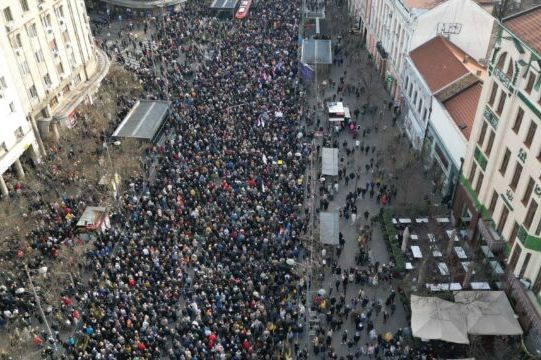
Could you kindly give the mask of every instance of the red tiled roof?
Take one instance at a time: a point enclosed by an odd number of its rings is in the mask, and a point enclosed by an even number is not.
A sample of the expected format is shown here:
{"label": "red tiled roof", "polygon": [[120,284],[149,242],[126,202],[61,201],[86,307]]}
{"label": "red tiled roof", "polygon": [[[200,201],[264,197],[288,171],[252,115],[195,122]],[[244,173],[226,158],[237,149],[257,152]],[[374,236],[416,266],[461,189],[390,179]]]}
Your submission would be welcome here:
{"label": "red tiled roof", "polygon": [[509,17],[503,20],[503,25],[532,49],[541,55],[541,5]]}
{"label": "red tiled roof", "polygon": [[442,103],[456,124],[461,130],[468,141],[469,139],[474,121],[478,104],[482,89],[482,85],[480,81],[465,89]]}
{"label": "red tiled roof", "polygon": [[[410,57],[431,90],[434,93],[441,89],[452,82],[469,73],[463,61],[467,54],[447,39],[441,36],[437,36],[430,40],[410,52]],[[468,57],[468,61],[474,62],[474,60]]]}

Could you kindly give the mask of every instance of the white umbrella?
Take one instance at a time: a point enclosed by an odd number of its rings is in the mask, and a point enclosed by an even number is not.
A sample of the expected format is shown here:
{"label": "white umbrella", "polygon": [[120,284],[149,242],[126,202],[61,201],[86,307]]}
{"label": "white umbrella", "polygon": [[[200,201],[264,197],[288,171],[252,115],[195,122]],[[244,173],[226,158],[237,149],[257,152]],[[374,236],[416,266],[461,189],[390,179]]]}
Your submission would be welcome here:
{"label": "white umbrella", "polygon": [[412,294],[411,299],[411,308],[412,312],[411,321],[411,327],[413,336],[425,339],[439,340],[456,343],[469,344],[466,321],[461,305],[435,297],[420,297]]}
{"label": "white umbrella", "polygon": [[286,261],[286,264],[291,266],[295,265],[295,260],[290,258],[289,257]]}
{"label": "white umbrella", "polygon": [[474,335],[522,335],[523,331],[516,317],[513,309],[504,291],[461,291],[455,293],[455,302],[459,303],[463,305],[467,323],[468,333]]}
{"label": "white umbrella", "polygon": [[323,296],[327,295],[326,294],[325,288],[324,290],[323,288],[318,290],[318,295]]}
{"label": "white umbrella", "polygon": [[403,232],[403,238],[402,242],[401,249],[402,252],[406,252],[408,243],[410,236],[410,232],[409,227],[406,227]]}

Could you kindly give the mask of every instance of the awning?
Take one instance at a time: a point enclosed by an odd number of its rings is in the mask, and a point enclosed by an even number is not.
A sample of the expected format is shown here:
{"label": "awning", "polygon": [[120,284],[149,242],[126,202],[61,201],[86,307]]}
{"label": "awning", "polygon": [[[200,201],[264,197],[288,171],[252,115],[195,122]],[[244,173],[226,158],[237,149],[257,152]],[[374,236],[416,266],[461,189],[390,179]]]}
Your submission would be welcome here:
{"label": "awning", "polygon": [[303,39],[302,45],[301,60],[304,63],[312,65],[331,65],[332,61],[331,40],[323,40]]}
{"label": "awning", "polygon": [[214,0],[211,5],[211,8],[215,10],[233,10],[237,7],[238,0]]}
{"label": "awning", "polygon": [[333,245],[339,245],[339,216],[338,212],[320,212],[320,241],[322,244]]}
{"label": "awning", "polygon": [[325,148],[325,146],[322,150],[322,175],[337,176],[338,174],[338,148]]}
{"label": "awning", "polygon": [[159,136],[160,131],[169,113],[170,102],[161,100],[140,100],[133,107],[118,127],[113,134],[113,137],[133,138],[151,140],[155,142]]}

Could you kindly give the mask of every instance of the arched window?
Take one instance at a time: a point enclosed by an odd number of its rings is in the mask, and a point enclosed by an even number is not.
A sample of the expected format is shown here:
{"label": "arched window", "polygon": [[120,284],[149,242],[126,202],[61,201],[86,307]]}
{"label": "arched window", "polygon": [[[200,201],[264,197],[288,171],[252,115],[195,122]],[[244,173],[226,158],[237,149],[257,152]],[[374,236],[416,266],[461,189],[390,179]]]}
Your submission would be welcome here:
{"label": "arched window", "polygon": [[507,52],[503,52],[505,53],[501,54],[496,65],[496,67],[503,71],[504,71],[504,67],[507,57]]}
{"label": "arched window", "polygon": [[506,73],[507,77],[511,80],[512,80],[514,71],[514,62],[512,58],[510,58],[509,61]]}

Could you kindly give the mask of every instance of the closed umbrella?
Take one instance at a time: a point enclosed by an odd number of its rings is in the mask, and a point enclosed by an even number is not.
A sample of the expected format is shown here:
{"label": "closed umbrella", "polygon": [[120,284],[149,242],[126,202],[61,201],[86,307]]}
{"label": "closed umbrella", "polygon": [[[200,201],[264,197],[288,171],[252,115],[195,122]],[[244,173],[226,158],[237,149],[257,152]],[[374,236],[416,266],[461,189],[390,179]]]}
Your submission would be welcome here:
{"label": "closed umbrella", "polygon": [[409,227],[406,227],[403,232],[403,238],[402,242],[401,249],[402,252],[406,252],[408,243],[410,236],[410,232]]}

